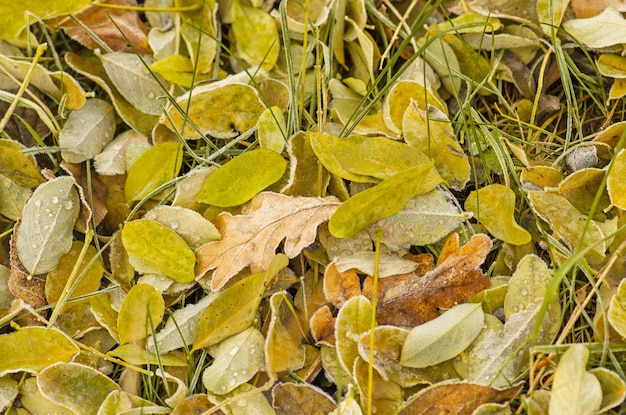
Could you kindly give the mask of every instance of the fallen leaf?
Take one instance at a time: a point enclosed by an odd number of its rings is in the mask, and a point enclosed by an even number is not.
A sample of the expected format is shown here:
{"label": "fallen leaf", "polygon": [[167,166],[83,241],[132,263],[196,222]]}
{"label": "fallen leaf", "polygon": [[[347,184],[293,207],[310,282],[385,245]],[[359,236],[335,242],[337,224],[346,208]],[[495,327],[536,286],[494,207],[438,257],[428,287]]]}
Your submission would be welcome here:
{"label": "fallen leaf", "polygon": [[182,166],[183,153],[182,146],[176,142],[165,142],[151,148],[140,156],[131,166],[128,172],[125,187],[125,196],[128,203],[146,198],[159,187],[176,178]]}
{"label": "fallen leaf", "polygon": [[414,397],[409,399],[409,403],[397,414],[402,415],[438,415],[448,413],[459,415],[472,415],[479,406],[486,403],[495,402],[506,402],[516,397],[522,385],[515,386],[505,389],[498,389],[486,386],[464,382],[459,383],[441,384],[434,385],[422,391],[417,393]]}
{"label": "fallen leaf", "polygon": [[146,338],[160,323],[163,317],[165,308],[164,301],[162,295],[150,285],[144,284],[136,284],[126,295],[119,310],[117,325],[117,331],[121,345],[134,341]]}
{"label": "fallen leaf", "polygon": [[194,277],[195,258],[193,252],[182,238],[172,230],[155,221],[147,219],[139,219],[139,220],[127,222],[122,230],[122,242],[124,247],[129,254],[129,259],[134,268],[143,273],[162,273],[178,282],[192,282]]}
{"label": "fallen leaf", "polygon": [[403,345],[400,363],[404,366],[417,368],[421,368],[438,364],[457,356],[471,344],[482,329],[484,322],[484,314],[480,304],[460,304],[447,310],[443,314],[436,318],[411,329]]}
{"label": "fallen leaf", "polygon": [[262,271],[268,267],[277,246],[284,240],[284,252],[290,258],[294,257],[315,240],[318,225],[327,220],[340,204],[335,198],[290,197],[270,192],[262,192],[253,198],[243,209],[241,215],[234,216],[226,212],[220,214],[214,223],[222,235],[221,241],[207,243],[195,251],[198,264],[196,268],[196,277],[200,277],[209,271],[215,269],[211,282],[212,289],[217,290],[238,272],[247,266],[251,267],[252,272]]}
{"label": "fallen leaf", "polygon": [[264,110],[259,117],[257,135],[261,149],[271,150],[279,154],[282,153],[287,142],[287,133],[286,122],[282,110],[275,105]]}
{"label": "fallen leaf", "polygon": [[401,133],[405,129],[403,126],[403,120],[406,111],[411,105],[411,101],[415,101],[417,106],[423,110],[430,105],[434,106],[444,113],[447,113],[447,107],[437,95],[417,82],[413,81],[399,81],[393,85],[385,97],[383,104],[383,115],[385,123],[389,129],[397,133]]}
{"label": "fallen leaf", "polygon": [[597,367],[589,370],[589,372],[595,376],[600,383],[602,391],[602,402],[601,407],[598,411],[599,413],[603,413],[609,410],[616,407],[622,403],[626,397],[626,384],[622,378],[618,374],[613,371],[603,367]]}
{"label": "fallen leaf", "polygon": [[[582,213],[586,215],[589,214],[597,193],[599,189],[606,173],[605,169],[590,168],[586,168],[577,171],[567,176],[558,186],[558,194],[564,197]],[[602,193],[596,208],[596,212],[603,211],[610,206],[611,202],[608,192],[605,189]]]}
{"label": "fallen leaf", "polygon": [[305,341],[300,330],[298,319],[292,311],[293,307],[290,299],[285,291],[281,291],[272,295],[270,299],[270,307],[271,313],[265,346],[265,371],[271,374],[296,370],[302,368],[305,362],[305,350],[304,345]]}
{"label": "fallen leaf", "polygon": [[180,32],[192,59],[194,68],[201,74],[205,74],[212,70],[218,47],[218,38],[221,34],[218,30],[216,17],[218,8],[217,3],[213,0],[186,0],[181,5],[188,6],[196,6],[195,10],[183,11],[179,12],[182,22]]}
{"label": "fallen leaf", "polygon": [[187,244],[193,250],[209,242],[219,240],[221,236],[215,226],[196,211],[182,207],[162,205],[154,208],[147,212],[143,218],[153,220],[165,226],[178,234]]}
{"label": "fallen leaf", "polygon": [[351,269],[355,269],[366,275],[374,275],[376,262],[378,266],[377,272],[379,278],[385,278],[394,275],[410,273],[417,269],[418,263],[411,258],[404,258],[400,257],[396,254],[389,252],[382,252],[378,254],[370,250],[358,252],[347,256],[337,257],[333,263],[339,272],[343,272]]}
{"label": "fallen leaf", "polygon": [[450,235],[443,248],[435,268],[422,275],[410,274],[385,278],[378,281],[378,296],[377,321],[381,324],[388,324],[404,327],[414,327],[439,317],[439,308],[449,308],[468,300],[477,293],[489,286],[489,279],[483,275],[479,268],[491,248],[491,241],[486,235],[482,234],[475,235],[463,246],[459,248],[457,233]]}
{"label": "fallen leaf", "polygon": [[[238,55],[247,63],[253,66],[259,66],[268,71],[272,69],[276,63],[279,54],[280,46],[278,31],[275,20],[263,9],[251,6],[239,0],[233,0],[231,14],[232,18],[232,29],[236,44],[236,50]],[[249,29],[254,26],[254,30]]]}
{"label": "fallen leaf", "polygon": [[311,334],[317,345],[324,345],[334,347],[336,341],[335,334],[335,329],[336,321],[328,305],[324,305],[314,312],[309,319],[309,326]]}
{"label": "fallen leaf", "polygon": [[198,202],[220,207],[231,207],[246,203],[261,191],[279,180],[283,175],[288,164],[281,155],[271,150],[258,149],[246,152],[237,156],[213,172],[208,176],[196,198]]}
{"label": "fallen leaf", "polygon": [[322,390],[308,383],[303,384],[286,382],[279,382],[272,389],[272,405],[276,411],[276,415],[292,415],[296,414],[307,415],[316,415],[322,413],[328,413],[336,408],[336,404],[331,396]]}
{"label": "fallen leaf", "polygon": [[409,201],[416,195],[430,191],[436,186],[435,182],[426,180],[430,173],[433,164],[426,164],[403,171],[368,189],[362,191],[351,197],[341,205],[329,220],[329,229],[332,235],[338,238],[354,238],[358,233],[376,222],[402,210]]}
{"label": "fallen leaf", "polygon": [[293,135],[289,140],[288,145],[288,149],[290,160],[290,173],[289,183],[280,192],[290,196],[304,196],[313,197],[319,195],[321,190],[318,187],[325,189],[328,185],[330,178],[329,172],[325,169],[319,169],[319,160],[314,151],[311,144],[310,134],[301,132]]}
{"label": "fallen leaf", "polygon": [[347,301],[339,311],[337,317],[335,326],[337,355],[340,364],[347,373],[351,373],[357,359],[359,359],[358,342],[359,336],[369,330],[372,326],[372,308],[369,300],[363,296],[356,296]]}
{"label": "fallen leaf", "polygon": [[20,394],[20,404],[31,413],[48,413],[60,415],[76,415],[75,413],[66,408],[56,404],[44,396],[39,389],[37,385],[37,377],[26,378],[20,386],[19,390]]}
{"label": "fallen leaf", "polygon": [[549,412],[553,414],[584,414],[595,413],[600,409],[602,402],[602,390],[599,380],[592,374],[586,370],[589,353],[588,349],[582,344],[574,344],[562,356],[555,372],[549,406]]}
{"label": "fallen leaf", "polygon": [[34,157],[25,155],[23,152],[27,148],[17,141],[1,139],[0,142],[0,174],[17,186],[28,188],[34,188],[45,181],[38,168]]}
{"label": "fallen leaf", "polygon": [[[137,2],[133,0],[108,0],[103,3],[122,6],[114,9],[94,6],[88,7],[79,12],[74,14],[74,18],[79,21],[85,26],[103,42],[109,46],[112,50],[120,52],[135,52],[142,55],[146,55],[150,53],[147,36],[147,29],[140,17],[138,11],[123,7],[124,6],[137,6]],[[101,47],[83,27],[71,19],[64,19],[61,27],[72,39],[93,50]]]}
{"label": "fallen leaf", "polygon": [[[6,374],[19,372],[38,373],[45,368],[57,362],[69,362],[80,350],[67,335],[59,330],[39,327],[23,327],[18,331],[0,336],[0,345],[3,351],[3,358],[0,364],[0,375],[5,376]],[[42,354],[42,350],[47,351]]]}
{"label": "fallen leaf", "polygon": [[[360,397],[361,407],[367,409],[371,403],[371,414],[390,415],[396,414],[403,401],[403,390],[397,383],[383,378],[374,370],[370,376],[368,364],[362,359],[358,358],[353,371],[353,376],[356,382]],[[369,396],[371,390],[371,399]]]}
{"label": "fallen leaf", "polygon": [[572,37],[588,47],[596,49],[617,45],[621,45],[626,34],[626,21],[620,12],[611,7],[607,7],[603,12],[596,16],[588,18],[567,20],[563,23],[563,27],[568,33]]}
{"label": "fallen leaf", "polygon": [[607,8],[612,7],[621,12],[626,11],[626,5],[623,0],[572,0],[571,2],[572,8],[577,18],[581,18],[592,17],[599,14]]}
{"label": "fallen leaf", "polygon": [[256,375],[264,366],[264,337],[258,329],[252,327],[232,336],[213,346],[209,347],[208,351],[214,359],[210,366],[205,369],[202,375],[202,382],[209,392],[218,395],[229,393],[239,385],[246,382]]}
{"label": "fallen leaf", "polygon": [[37,376],[37,385],[42,394],[48,399],[57,404],[69,409],[79,415],[92,415],[96,413],[109,393],[121,389],[115,382],[95,369],[78,363],[69,362],[67,363],[57,363],[49,366]]}
{"label": "fallen leaf", "polygon": [[503,185],[497,184],[492,184],[470,192],[465,203],[465,209],[472,212],[480,223],[496,238],[508,243],[515,245],[523,245],[531,242],[531,235],[515,221],[515,203],[516,199],[515,194],[511,189]]}
{"label": "fallen leaf", "polygon": [[626,280],[622,280],[619,285],[617,291],[611,299],[610,305],[608,309],[607,318],[612,327],[621,337],[626,338]]}
{"label": "fallen leaf", "polygon": [[72,232],[77,218],[80,206],[74,179],[64,176],[49,181],[40,185],[35,191],[24,207],[20,224],[14,235],[16,241],[15,245],[20,261],[31,274],[40,274],[48,272],[56,268],[60,258],[70,250],[73,238]]}
{"label": "fallen leaf", "polygon": [[77,12],[91,2],[87,0],[70,0],[60,3],[53,0],[46,0],[42,1],[34,0],[27,0],[19,3],[8,3],[3,5],[4,11],[0,19],[0,39],[16,39],[23,38],[23,29],[27,27],[27,23],[34,23],[35,19],[29,18],[27,22],[27,13],[33,15],[42,20],[51,18],[62,15]]}
{"label": "fallen leaf", "polygon": [[11,220],[17,221],[21,215],[24,206],[32,193],[31,189],[18,186],[5,176],[0,175],[0,214]]}
{"label": "fallen leaf", "polygon": [[626,176],[626,149],[622,149],[615,157],[613,162],[613,166],[608,175],[607,184],[608,193],[612,203],[619,208],[626,211],[626,184],[624,180]]}
{"label": "fallen leaf", "polygon": [[[225,85],[197,91],[177,99],[178,107],[169,108],[167,121],[162,120],[171,130],[180,132],[182,136],[191,139],[196,139],[204,135],[208,135],[218,138],[232,138],[249,130],[255,126],[261,114],[265,109],[265,105],[260,101],[257,91],[247,84],[230,83]],[[185,109],[186,114],[180,114],[177,108]],[[225,102],[229,103],[228,107],[224,107]]]}
{"label": "fallen leaf", "polygon": [[173,355],[161,352],[157,355],[150,352],[135,343],[126,343],[106,353],[108,356],[117,357],[133,365],[160,365],[174,367],[182,367],[187,366],[187,364]]}

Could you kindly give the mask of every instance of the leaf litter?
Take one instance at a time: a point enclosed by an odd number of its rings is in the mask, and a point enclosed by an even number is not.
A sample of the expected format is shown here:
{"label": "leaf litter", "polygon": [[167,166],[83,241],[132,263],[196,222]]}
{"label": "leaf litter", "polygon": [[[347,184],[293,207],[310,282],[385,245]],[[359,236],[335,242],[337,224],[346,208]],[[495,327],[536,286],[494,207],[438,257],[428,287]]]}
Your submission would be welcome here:
{"label": "leaf litter", "polygon": [[7,111],[0,120],[1,325],[0,410],[30,413],[94,414],[133,412],[265,414],[618,413],[626,395],[623,340],[626,336],[625,230],[626,137],[623,124],[626,68],[623,53],[625,22],[619,2],[425,2],[417,15],[406,4],[388,3],[375,9],[362,0],[305,2],[114,0],[100,4],[74,0],[54,8],[51,1],[0,7],[0,92]]}

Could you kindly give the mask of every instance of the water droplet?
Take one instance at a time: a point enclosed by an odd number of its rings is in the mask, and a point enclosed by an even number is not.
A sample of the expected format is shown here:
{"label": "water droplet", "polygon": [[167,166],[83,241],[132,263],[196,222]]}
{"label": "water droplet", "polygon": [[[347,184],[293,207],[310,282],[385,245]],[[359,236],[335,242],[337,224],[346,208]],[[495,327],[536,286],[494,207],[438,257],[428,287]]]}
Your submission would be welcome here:
{"label": "water droplet", "polygon": [[250,350],[250,354],[255,354],[256,350],[255,348],[251,348]]}
{"label": "water droplet", "polygon": [[50,213],[52,211],[48,208],[46,208],[45,211],[46,213]]}
{"label": "water droplet", "polygon": [[247,370],[245,369],[243,369],[241,373],[243,374],[241,375],[246,375],[247,374]]}
{"label": "water droplet", "polygon": [[237,346],[235,346],[230,349],[229,354],[232,356],[236,355],[239,350],[239,347]]}
{"label": "water droplet", "polygon": [[488,381],[490,380],[491,376],[489,375],[485,375],[485,380]]}
{"label": "water droplet", "polygon": [[39,246],[38,245],[34,243],[30,246],[34,249],[35,249]]}
{"label": "water droplet", "polygon": [[151,100],[155,98],[155,96],[156,96],[154,92],[150,91],[147,95],[148,99],[152,99]]}
{"label": "water droplet", "polygon": [[236,370],[234,373],[233,371],[233,376],[237,377],[239,374]]}
{"label": "water droplet", "polygon": [[237,400],[237,405],[241,407],[244,407],[248,405],[246,404],[248,404],[246,399],[245,399],[242,398]]}
{"label": "water droplet", "polygon": [[38,207],[42,206],[41,205],[41,200],[36,200],[35,202],[35,206]]}
{"label": "water droplet", "polygon": [[53,204],[58,204],[59,200],[60,199],[56,196],[53,196],[51,200]]}
{"label": "water droplet", "polygon": [[224,391],[227,389],[226,386],[227,385],[221,385],[221,390]]}
{"label": "water droplet", "polygon": [[71,210],[73,207],[73,202],[71,200],[67,200],[63,202],[63,207],[68,210]]}
{"label": "water droplet", "polygon": [[488,356],[488,351],[482,348],[480,348],[476,350],[476,357],[477,357],[482,360],[486,359]]}
{"label": "water droplet", "polygon": [[520,291],[520,294],[523,296],[527,296],[529,292],[528,291],[526,288],[522,288]]}
{"label": "water droplet", "polygon": [[170,224],[170,228],[173,230],[175,230],[179,228],[179,224],[177,222],[173,222]]}
{"label": "water droplet", "polygon": [[231,386],[235,386],[236,381],[234,380],[236,379],[231,378],[229,381],[229,385]]}

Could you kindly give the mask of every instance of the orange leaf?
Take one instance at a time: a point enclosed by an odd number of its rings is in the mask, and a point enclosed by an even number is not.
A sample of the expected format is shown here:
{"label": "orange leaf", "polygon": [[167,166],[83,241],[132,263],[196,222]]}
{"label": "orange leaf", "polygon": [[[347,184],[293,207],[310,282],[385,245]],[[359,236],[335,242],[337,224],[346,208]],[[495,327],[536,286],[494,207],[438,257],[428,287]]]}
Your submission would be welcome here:
{"label": "orange leaf", "polygon": [[[467,301],[476,294],[489,286],[489,279],[481,272],[479,268],[491,248],[491,242],[488,236],[483,234],[474,235],[467,244],[459,248],[459,235],[455,233],[450,236],[442,249],[435,268],[430,271],[427,267],[421,267],[413,273],[393,276],[379,280],[377,318],[379,324],[389,324],[399,326],[414,327],[438,317],[440,308],[448,308]],[[370,291],[369,285],[371,281],[366,281],[364,292]],[[421,275],[420,271],[429,270]]]}

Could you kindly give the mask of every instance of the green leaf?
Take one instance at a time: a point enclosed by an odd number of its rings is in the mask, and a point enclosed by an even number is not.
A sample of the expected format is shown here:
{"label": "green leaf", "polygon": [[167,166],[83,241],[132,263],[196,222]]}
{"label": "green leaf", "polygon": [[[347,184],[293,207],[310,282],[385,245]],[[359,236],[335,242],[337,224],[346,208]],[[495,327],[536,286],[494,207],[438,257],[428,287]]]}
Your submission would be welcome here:
{"label": "green leaf", "polygon": [[610,199],[613,204],[622,210],[626,210],[626,180],[623,179],[626,177],[626,149],[622,149],[615,157],[613,164],[607,179],[607,187]]}
{"label": "green leaf", "polygon": [[37,376],[37,386],[45,397],[57,404],[69,409],[79,415],[92,415],[98,413],[101,404],[111,392],[120,390],[119,386],[112,380],[91,367],[75,363],[58,363],[48,367]]}
{"label": "green leaf", "polygon": [[495,237],[505,242],[515,245],[521,245],[531,242],[531,237],[530,233],[516,223],[514,216],[516,199],[515,194],[510,188],[499,184],[491,184],[470,193],[465,202],[465,209],[473,213],[481,224]]}
{"label": "green leaf", "polygon": [[72,245],[74,225],[80,209],[78,193],[73,178],[65,176],[54,179],[39,186],[25,205],[22,212],[22,220],[15,236],[17,252],[20,260],[26,269],[32,274],[41,274],[55,269],[61,257],[69,251]]}
{"label": "green leaf", "polygon": [[[185,137],[191,139],[201,138],[201,134],[209,135],[218,138],[232,138],[253,128],[257,123],[259,117],[266,107],[259,99],[257,91],[249,85],[233,83],[230,84],[195,90],[192,97],[185,96],[177,100],[178,106],[186,110],[187,114],[181,114],[173,107],[168,112],[169,118],[166,125],[170,128],[181,133]],[[198,128],[200,133],[190,126],[190,121]]]}
{"label": "green leaf", "polygon": [[182,166],[183,148],[178,142],[165,142],[153,147],[141,155],[131,166],[126,180],[125,189],[125,196],[128,203],[146,198],[151,193],[161,186],[177,177]]}
{"label": "green leaf", "polygon": [[197,197],[198,202],[221,207],[228,207],[240,205],[247,202],[261,191],[281,178],[286,170],[287,163],[281,155],[273,151],[258,149],[241,154],[219,168],[207,177]]}
{"label": "green leaf", "polygon": [[410,331],[403,346],[400,363],[404,366],[417,368],[421,368],[436,365],[457,356],[471,344],[481,331],[484,323],[484,313],[480,304],[461,304],[447,310],[440,316],[433,320],[429,321],[414,328]]}
{"label": "green leaf", "polygon": [[145,214],[144,219],[148,219],[153,220],[169,228],[177,233],[189,246],[193,250],[209,242],[218,240],[222,237],[215,226],[196,211],[182,207],[162,205],[154,208]]}
{"label": "green leaf", "polygon": [[470,167],[468,158],[455,136],[449,118],[439,109],[431,104],[426,112],[416,101],[412,101],[404,114],[402,121],[402,127],[407,143],[423,151],[426,155],[434,159],[435,166],[443,179],[452,188],[456,190],[462,190],[470,178]]}
{"label": "green leaf", "polygon": [[122,230],[122,242],[124,247],[131,256],[131,262],[135,268],[141,272],[159,272],[164,274],[178,282],[190,282],[194,280],[195,257],[193,252],[181,237],[174,231],[154,221],[147,219],[140,219],[135,221],[127,222]]}
{"label": "green leaf", "polygon": [[202,382],[208,391],[217,395],[222,395],[230,392],[241,384],[246,382],[256,375],[258,371],[262,369],[264,362],[264,337],[258,329],[252,327],[232,336],[209,348],[209,352],[214,359],[210,366],[203,371]]}
{"label": "green leaf", "polygon": [[89,98],[82,107],[71,112],[59,134],[59,145],[61,148],[61,154],[64,160],[69,163],[79,163],[93,158],[103,150],[107,143],[111,141],[114,135],[116,126],[114,107],[107,102],[96,98]]}
{"label": "green leaf", "polygon": [[22,151],[26,148],[17,142],[9,140],[0,140],[0,175],[9,179],[13,183],[21,187],[33,188],[46,181],[45,180],[37,167],[34,157],[23,154]]}
{"label": "green leaf", "polygon": [[0,376],[10,373],[24,372],[37,373],[54,363],[70,361],[80,350],[67,335],[57,329],[48,329],[41,327],[24,327],[18,331],[0,336],[0,349],[3,357],[0,361]]}
{"label": "green leaf", "polygon": [[352,369],[357,358],[359,358],[358,343],[359,336],[367,331],[371,328],[371,321],[373,311],[369,300],[363,296],[354,296],[341,307],[337,316],[335,325],[336,341],[336,346],[339,363],[347,373],[352,373]]}
{"label": "green leaf", "polygon": [[218,297],[209,304],[200,317],[196,328],[193,351],[216,344],[229,337],[241,332],[250,326],[256,317],[257,309],[265,289],[266,273],[261,273],[248,276],[220,293]]}
{"label": "green leaf", "polygon": [[232,18],[232,29],[237,46],[236,50],[239,55],[245,62],[251,65],[258,65],[267,71],[271,70],[276,63],[280,49],[280,41],[275,20],[270,14],[259,8],[253,7],[238,0],[234,0],[232,4],[231,14]]}
{"label": "green leaf", "polygon": [[400,211],[415,195],[432,190],[433,186],[425,186],[425,181],[431,170],[432,164],[419,166],[403,171],[373,187],[356,194],[343,203],[331,217],[329,223],[329,229],[333,236],[340,238],[353,238],[361,231],[377,221]]}
{"label": "green leaf", "polygon": [[159,292],[151,286],[146,284],[137,284],[129,291],[123,301],[118,314],[117,329],[121,345],[137,340],[143,339],[149,335],[153,329],[159,325],[164,315],[165,307],[163,298],[160,292]]}
{"label": "green leaf", "polygon": [[[384,137],[351,136],[344,139],[329,134],[317,133],[307,133],[311,140],[312,147],[321,163],[332,173],[352,181],[363,182],[378,182],[389,178],[405,170],[430,163],[430,159],[419,150],[406,144],[394,141]],[[426,180],[440,183],[441,179],[434,167]]]}
{"label": "green leaf", "polygon": [[590,373],[586,370],[587,362],[589,355],[588,349],[582,344],[575,344],[569,348],[561,358],[555,372],[549,407],[550,414],[560,414],[567,415],[571,414],[582,415],[595,413],[600,407],[602,403],[602,391],[600,383],[596,376]]}
{"label": "green leaf", "polygon": [[[70,14],[76,12],[90,4],[90,0],[69,0],[61,2],[53,0],[25,0],[20,2],[8,2],[2,5],[3,11],[0,15],[0,39],[14,40],[18,38],[28,23],[35,23],[37,20],[31,17],[35,16],[39,19],[44,20],[63,15]],[[26,15],[31,16],[27,22]]]}

